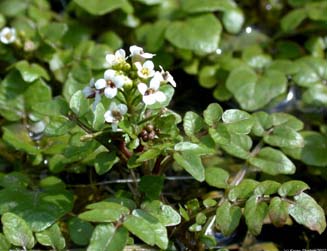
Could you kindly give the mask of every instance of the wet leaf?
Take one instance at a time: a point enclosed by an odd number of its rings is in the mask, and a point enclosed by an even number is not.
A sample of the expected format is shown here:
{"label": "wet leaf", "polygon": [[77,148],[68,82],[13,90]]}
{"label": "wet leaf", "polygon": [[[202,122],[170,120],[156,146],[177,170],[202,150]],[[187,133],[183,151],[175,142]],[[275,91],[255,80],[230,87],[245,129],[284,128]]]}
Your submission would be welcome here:
{"label": "wet leaf", "polygon": [[253,125],[254,121],[251,115],[247,112],[236,109],[229,109],[224,112],[222,116],[222,121],[223,119],[224,124],[229,132],[239,134],[247,134],[250,132]]}
{"label": "wet leaf", "polygon": [[236,34],[240,32],[244,23],[245,19],[243,12],[242,13],[241,9],[235,8],[234,9],[227,11],[224,12],[222,21],[225,28],[229,33]]}
{"label": "wet leaf", "polygon": [[256,196],[252,196],[251,198],[247,200],[244,211],[245,220],[249,230],[253,235],[259,235],[261,231],[264,219],[266,216],[268,212],[268,205],[264,202],[259,201]]}
{"label": "wet leaf", "polygon": [[303,94],[303,102],[306,102],[304,103],[309,104],[317,106],[323,106],[327,107],[327,89],[326,85],[321,84],[317,84],[307,89]]}
{"label": "wet leaf", "polygon": [[272,113],[270,115],[272,122],[273,126],[277,127],[278,126],[286,126],[291,128],[295,130],[296,131],[302,130],[304,126],[304,124],[303,122],[292,115],[285,113]]}
{"label": "wet leaf", "polygon": [[252,142],[251,138],[247,135],[242,135],[232,134],[228,143],[222,144],[220,145],[222,149],[231,155],[242,159],[248,159],[250,156],[250,150],[252,146]]}
{"label": "wet leaf", "polygon": [[229,177],[229,173],[223,169],[221,168],[213,167],[209,167],[205,169],[205,181],[211,186],[219,188],[226,188],[228,187],[228,183],[227,182]]}
{"label": "wet leaf", "polygon": [[162,249],[166,249],[168,246],[168,240],[167,231],[165,227],[158,221],[159,220],[148,213],[144,211],[139,209],[135,209],[131,215],[127,216],[125,222],[124,220],[123,226],[127,228],[128,230],[146,243],[151,246],[156,245]]}
{"label": "wet leaf", "polygon": [[291,148],[299,148],[303,147],[304,143],[303,139],[300,133],[297,132],[293,129],[289,127],[285,126],[278,126],[273,129],[272,133],[268,134],[265,135],[263,139],[264,139],[265,143],[266,143],[273,146]]}
{"label": "wet leaf", "polygon": [[115,152],[102,152],[98,154],[97,154],[94,161],[94,166],[97,174],[101,175],[107,173],[115,164],[119,162],[119,158],[117,156]]}
{"label": "wet leaf", "polygon": [[271,175],[284,174],[293,174],[295,171],[295,167],[293,163],[280,151],[269,147],[265,147],[260,150],[260,152],[255,156],[248,159],[249,163],[254,166],[258,168],[262,171]]}
{"label": "wet leaf", "polygon": [[263,136],[266,131],[270,128],[272,127],[273,122],[271,116],[267,113],[261,111],[259,112],[253,113],[252,115],[254,119],[254,123],[252,129],[252,133],[257,136]]}
{"label": "wet leaf", "polygon": [[64,249],[66,245],[65,240],[62,234],[58,225],[58,224],[55,223],[50,227],[42,231],[35,234],[37,241],[41,244],[45,246],[49,246],[56,250],[60,250]]}
{"label": "wet leaf", "polygon": [[14,245],[17,246],[22,247],[25,249],[29,249],[33,248],[35,244],[35,240],[33,234],[31,230],[24,219],[13,213],[4,213],[1,218],[1,219],[3,226],[3,230],[4,234],[9,242]]}
{"label": "wet leaf", "polygon": [[203,0],[200,2],[196,0],[182,0],[181,2],[181,6],[183,10],[190,13],[205,12],[224,11],[231,10],[235,8],[235,4],[231,1],[227,0],[222,0],[218,1],[214,0]]}
{"label": "wet leaf", "polygon": [[260,196],[266,195],[270,195],[276,193],[281,185],[279,182],[274,181],[270,180],[265,180],[267,181],[260,182],[256,188],[255,187],[254,194]]}
{"label": "wet leaf", "polygon": [[309,189],[309,186],[305,183],[303,181],[295,180],[290,180],[292,181],[288,181],[282,184],[278,190],[279,195],[283,197],[290,196],[294,196],[301,193],[305,190]]}
{"label": "wet leaf", "polygon": [[214,51],[218,48],[218,44],[220,39],[220,35],[222,28],[220,23],[218,19],[212,14],[206,14],[188,18],[184,21],[175,21],[170,24],[167,28],[165,36],[168,41],[169,41],[178,48],[191,50],[203,53],[210,53]]}
{"label": "wet leaf", "polygon": [[228,199],[233,202],[234,202],[238,199],[246,199],[250,197],[253,193],[254,189],[255,189],[259,182],[251,179],[243,179],[242,182],[231,189],[228,194]]}
{"label": "wet leaf", "polygon": [[320,234],[325,231],[326,225],[326,221],[324,211],[317,203],[313,198],[308,195],[304,193],[300,193],[300,194],[294,197],[295,201],[295,203],[290,205],[289,208],[289,213],[298,223],[303,225],[307,227],[312,231],[316,231]]}
{"label": "wet leaf", "polygon": [[106,111],[102,103],[98,103],[100,104],[97,104],[94,112],[94,116],[92,124],[92,126],[95,130],[99,130],[103,127],[105,122],[104,115],[104,114]]}
{"label": "wet leaf", "polygon": [[223,113],[223,109],[221,107],[218,103],[213,103],[209,105],[208,106],[204,111],[203,114],[204,120],[209,126],[214,127],[219,122],[221,118]]}
{"label": "wet leaf", "polygon": [[216,215],[216,223],[223,234],[225,236],[229,236],[235,231],[239,224],[242,214],[241,208],[240,207],[231,205],[231,203],[227,201],[225,201],[221,206],[217,208]]}
{"label": "wet leaf", "polygon": [[49,76],[46,70],[41,66],[35,63],[31,64],[30,65],[27,61],[23,60],[24,61],[19,61],[19,62],[15,64],[16,69],[19,71],[24,81],[28,82],[32,82],[42,77],[43,78],[47,80],[49,80]]}
{"label": "wet leaf", "polygon": [[286,201],[285,201],[278,197],[274,197],[270,202],[269,207],[269,215],[273,225],[277,227],[280,227],[286,224],[288,217],[288,209],[290,205],[290,203]]}
{"label": "wet leaf", "polygon": [[304,146],[301,152],[301,160],[305,163],[309,165],[320,166],[327,166],[327,154],[326,156],[327,148],[327,139],[324,135],[317,132],[311,131],[306,131],[301,133],[304,139]]}
{"label": "wet leaf", "polygon": [[183,151],[185,152],[177,153],[177,152],[173,154],[174,160],[189,173],[197,180],[201,182],[204,181],[205,177],[205,173],[201,158],[197,155],[195,154],[191,151]]}
{"label": "wet leaf", "polygon": [[218,80],[216,74],[219,67],[216,65],[211,66],[207,65],[203,67],[202,67],[200,71],[199,72],[199,82],[202,87],[206,88],[210,88],[214,87],[217,83]]}
{"label": "wet leaf", "polygon": [[190,112],[186,112],[186,113],[183,120],[183,127],[185,132],[187,136],[192,137],[201,130],[204,126],[204,122],[202,118],[197,114],[195,112],[189,111]]}
{"label": "wet leaf", "polygon": [[73,94],[73,95],[70,100],[69,106],[74,113],[80,116],[83,116],[87,111],[89,107],[88,101],[87,100],[83,94],[81,90],[80,90]]}
{"label": "wet leaf", "polygon": [[126,5],[129,3],[125,0],[109,0],[105,1],[99,0],[92,1],[84,0],[74,0],[74,2],[84,9],[90,13],[94,15],[103,15],[107,13],[111,12],[117,9],[124,7],[124,5]]}
{"label": "wet leaf", "polygon": [[154,200],[150,202],[146,202],[142,204],[142,209],[149,213],[159,220],[164,226],[173,226],[178,225],[181,221],[181,217],[178,212],[171,207],[171,206],[163,204],[160,200]]}
{"label": "wet leaf", "polygon": [[101,224],[96,226],[93,232],[91,237],[89,247],[88,245],[87,251],[96,251],[100,250],[105,251],[110,251],[114,250],[121,251],[123,250],[126,244],[128,236],[128,231],[123,227],[116,228],[113,224]]}

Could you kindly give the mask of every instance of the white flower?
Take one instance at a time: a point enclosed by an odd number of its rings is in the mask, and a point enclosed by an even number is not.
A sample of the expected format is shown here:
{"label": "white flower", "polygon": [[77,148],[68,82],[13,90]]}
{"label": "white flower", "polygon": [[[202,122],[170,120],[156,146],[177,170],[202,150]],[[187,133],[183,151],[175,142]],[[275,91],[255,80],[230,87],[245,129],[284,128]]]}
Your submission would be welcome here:
{"label": "white flower", "polygon": [[144,52],[143,48],[140,47],[135,45],[131,45],[129,49],[131,54],[130,56],[136,61],[138,60],[149,59],[153,58],[156,55],[154,54]]}
{"label": "white flower", "polygon": [[169,83],[174,87],[176,87],[176,82],[175,82],[173,77],[169,72],[164,70],[162,66],[159,66],[161,70],[161,74],[164,80],[164,81]]}
{"label": "white flower", "polygon": [[135,65],[137,69],[137,73],[140,78],[147,79],[153,76],[154,76],[155,73],[154,66],[153,62],[149,60],[148,60],[144,62],[143,65],[139,62],[136,62]]}
{"label": "white flower", "polygon": [[162,77],[158,77],[160,76],[156,74],[151,80],[149,86],[149,87],[144,83],[139,83],[138,85],[138,89],[140,93],[141,93],[143,97],[142,98],[143,102],[147,105],[151,105],[157,102],[162,102],[166,100],[166,97],[164,93],[160,91],[159,90],[160,84]]}
{"label": "white flower", "polygon": [[104,89],[104,93],[106,97],[111,99],[117,95],[118,89],[123,87],[124,83],[128,81],[132,81],[127,77],[122,75],[120,75],[114,70],[110,69],[105,71],[103,79],[99,79],[94,83],[96,90],[100,90]]}
{"label": "white flower", "polygon": [[126,58],[126,54],[124,50],[122,49],[120,49],[116,51],[115,54],[110,54],[106,55],[106,59],[109,68],[123,62],[125,62]]}
{"label": "white flower", "polygon": [[112,102],[109,107],[109,110],[105,112],[104,117],[106,122],[111,123],[112,123],[112,127],[113,131],[117,131],[117,125],[120,120],[122,120],[123,116],[124,115],[126,114],[128,109],[126,105],[124,104],[117,104],[114,102]]}
{"label": "white flower", "polygon": [[17,36],[16,37],[16,32],[15,28],[4,27],[0,32],[0,41],[5,44],[9,44],[14,42],[16,40]]}

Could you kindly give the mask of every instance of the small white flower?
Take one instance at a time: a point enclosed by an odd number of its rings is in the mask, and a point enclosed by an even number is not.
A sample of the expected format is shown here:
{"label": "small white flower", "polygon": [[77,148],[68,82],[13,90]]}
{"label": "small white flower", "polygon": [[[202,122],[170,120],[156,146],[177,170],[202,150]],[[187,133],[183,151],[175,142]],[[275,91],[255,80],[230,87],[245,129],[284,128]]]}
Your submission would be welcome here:
{"label": "small white flower", "polygon": [[130,56],[136,61],[147,59],[150,59],[154,57],[156,55],[154,54],[144,52],[143,48],[135,45],[131,45],[129,49],[131,54]]}
{"label": "small white flower", "polygon": [[128,77],[121,75],[120,75],[114,70],[110,69],[105,71],[103,79],[98,79],[94,84],[96,89],[99,90],[103,90],[104,88],[104,93],[106,97],[111,99],[117,95],[118,89],[123,87],[124,83],[128,82],[126,81],[131,81]]}
{"label": "small white flower", "polygon": [[117,131],[117,125],[120,120],[122,120],[123,116],[126,114],[128,109],[126,105],[124,104],[117,104],[114,102],[112,102],[109,107],[109,110],[105,112],[104,117],[106,122],[111,123],[112,123],[112,127],[113,131]]}
{"label": "small white flower", "polygon": [[96,89],[95,88],[95,82],[93,77],[90,81],[89,86],[86,86],[82,91],[83,95],[87,98],[91,98],[95,97],[95,99],[92,106],[93,111],[94,111],[98,103],[100,103],[101,99],[100,91]]}
{"label": "small white flower", "polygon": [[149,86],[149,87],[144,83],[139,83],[138,85],[138,89],[140,93],[141,93],[143,97],[142,98],[143,102],[147,105],[151,105],[157,102],[164,102],[166,99],[166,97],[164,93],[160,91],[159,90],[160,84],[162,77],[161,78],[156,74],[151,80]]}
{"label": "small white flower", "polygon": [[143,65],[139,62],[136,62],[135,65],[137,69],[137,73],[140,78],[147,79],[153,76],[154,76],[155,73],[154,66],[153,62],[149,60],[148,60],[144,62]]}
{"label": "small white flower", "polygon": [[0,41],[5,44],[9,44],[14,42],[16,40],[17,36],[16,37],[16,32],[15,28],[4,27],[0,32]]}
{"label": "small white flower", "polygon": [[106,55],[106,59],[109,68],[114,66],[120,63],[125,62],[126,58],[126,54],[124,50],[122,49],[120,49],[116,51],[115,54],[110,54]]}
{"label": "small white flower", "polygon": [[174,87],[176,87],[176,83],[173,77],[169,72],[164,70],[162,66],[159,66],[161,70],[161,74],[164,80],[164,81],[169,83]]}

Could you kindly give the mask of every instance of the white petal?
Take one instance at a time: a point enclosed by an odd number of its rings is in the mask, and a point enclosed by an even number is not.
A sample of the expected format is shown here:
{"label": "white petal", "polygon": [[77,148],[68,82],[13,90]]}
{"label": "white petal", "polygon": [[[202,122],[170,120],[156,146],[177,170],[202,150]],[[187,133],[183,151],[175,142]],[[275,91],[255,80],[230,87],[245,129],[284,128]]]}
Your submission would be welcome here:
{"label": "white petal", "polygon": [[105,87],[104,93],[106,97],[111,99],[112,98],[116,96],[117,94],[117,88],[115,88],[107,87],[106,89]]}
{"label": "white petal", "polygon": [[142,95],[144,95],[148,88],[146,84],[144,83],[139,83],[137,87],[139,91]]}
{"label": "white petal", "polygon": [[119,104],[117,107],[117,108],[119,111],[121,115],[122,115],[126,114],[128,109],[126,105],[124,104]]}
{"label": "white petal", "polygon": [[139,54],[144,58],[146,59],[150,59],[154,57],[155,55],[156,54],[148,53],[143,53]]}
{"label": "white petal", "polygon": [[154,68],[154,63],[152,61],[148,60],[144,62],[143,67],[144,68],[148,68],[146,69],[153,70]]}
{"label": "white petal", "polygon": [[117,88],[122,88],[125,83],[126,79],[125,80],[125,76],[120,75],[116,76],[114,79],[113,77],[113,81]]}
{"label": "white petal", "polygon": [[140,62],[135,62],[134,64],[139,72],[140,71],[143,69],[143,68]]}
{"label": "white petal", "polygon": [[167,81],[174,87],[176,87],[176,83],[174,79],[170,73],[168,72],[166,73],[168,74]]}
{"label": "white petal", "polygon": [[152,94],[148,95],[144,95],[142,101],[143,99],[143,102],[147,105],[151,105],[155,103],[156,101],[156,96]]}
{"label": "white petal", "polygon": [[115,61],[115,55],[111,54],[107,54],[106,56],[106,60],[109,65],[110,68],[114,63]]}
{"label": "white petal", "polygon": [[106,122],[111,123],[114,121],[114,118],[112,114],[111,110],[109,110],[105,112],[104,117]]}
{"label": "white petal", "polygon": [[5,27],[1,30],[0,35],[0,41],[5,44],[9,44],[14,42],[16,39],[16,30],[13,28]]}
{"label": "white petal", "polygon": [[104,74],[104,79],[108,80],[112,80],[116,74],[116,71],[111,69],[109,69],[105,71]]}
{"label": "white petal", "polygon": [[95,85],[94,83],[96,89],[102,89],[106,87],[107,85],[107,83],[105,79],[98,79],[95,83]]}
{"label": "white petal", "polygon": [[150,85],[149,83],[150,88],[155,89],[153,90],[158,90],[160,86],[160,84],[163,79],[160,73],[160,77],[161,76],[160,78],[156,73],[153,78],[150,81]]}
{"label": "white petal", "polygon": [[126,54],[124,49],[120,49],[116,51],[115,54],[116,60],[120,60],[125,59],[126,55]]}
{"label": "white petal", "polygon": [[139,55],[143,50],[144,49],[140,47],[135,45],[131,45],[133,46],[130,46],[129,51],[130,49],[131,56]]}
{"label": "white petal", "polygon": [[152,95],[156,96],[155,97],[156,101],[160,102],[164,102],[166,99],[166,97],[164,93],[160,91],[158,91]]}

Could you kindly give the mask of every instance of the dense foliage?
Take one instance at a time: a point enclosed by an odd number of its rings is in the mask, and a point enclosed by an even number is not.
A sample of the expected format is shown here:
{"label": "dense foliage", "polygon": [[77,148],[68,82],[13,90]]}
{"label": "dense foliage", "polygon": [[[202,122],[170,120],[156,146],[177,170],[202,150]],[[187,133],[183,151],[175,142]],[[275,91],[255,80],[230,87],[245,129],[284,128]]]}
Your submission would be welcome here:
{"label": "dense foliage", "polygon": [[[327,1],[287,0],[236,1],[230,0],[89,0],[56,1],[35,0],[0,0],[0,121],[1,127],[0,150],[0,250],[24,249],[61,250],[80,248],[90,251],[109,250],[277,250],[288,246],[274,240],[256,241],[268,225],[281,229],[292,226],[303,231],[325,234],[327,145],[327,5]],[[307,238],[302,248],[323,247]],[[205,92],[217,102],[210,102],[197,95]]]}

